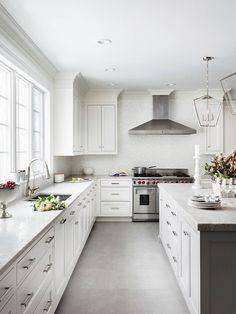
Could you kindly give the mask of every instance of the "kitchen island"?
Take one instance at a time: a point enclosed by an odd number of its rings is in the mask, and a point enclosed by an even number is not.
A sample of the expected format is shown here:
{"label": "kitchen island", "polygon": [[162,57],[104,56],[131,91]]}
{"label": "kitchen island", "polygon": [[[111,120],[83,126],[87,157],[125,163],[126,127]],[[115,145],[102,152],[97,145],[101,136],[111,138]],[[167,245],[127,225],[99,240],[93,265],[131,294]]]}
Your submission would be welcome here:
{"label": "kitchen island", "polygon": [[[212,210],[197,209],[188,205],[188,200],[194,192],[191,184],[160,184],[160,237],[184,297],[191,313],[212,314],[231,314],[235,313],[236,305],[235,291],[236,273],[236,204],[233,199],[230,203],[223,203],[222,209]],[[200,190],[200,194],[210,194],[212,190]]]}

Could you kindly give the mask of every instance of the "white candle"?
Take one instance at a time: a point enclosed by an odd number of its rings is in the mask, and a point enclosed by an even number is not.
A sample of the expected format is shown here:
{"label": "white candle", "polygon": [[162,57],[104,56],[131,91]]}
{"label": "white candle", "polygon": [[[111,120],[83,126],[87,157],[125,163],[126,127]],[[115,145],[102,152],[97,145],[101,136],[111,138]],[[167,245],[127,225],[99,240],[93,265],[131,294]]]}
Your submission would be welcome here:
{"label": "white candle", "polygon": [[195,144],[195,157],[199,157],[199,144]]}

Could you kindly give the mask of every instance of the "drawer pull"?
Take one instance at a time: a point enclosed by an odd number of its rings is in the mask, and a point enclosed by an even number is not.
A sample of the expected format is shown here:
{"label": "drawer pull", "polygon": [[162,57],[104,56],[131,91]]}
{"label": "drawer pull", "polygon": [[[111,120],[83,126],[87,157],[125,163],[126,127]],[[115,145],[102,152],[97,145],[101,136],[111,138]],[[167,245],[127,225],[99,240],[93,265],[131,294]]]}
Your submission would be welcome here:
{"label": "drawer pull", "polygon": [[24,302],[21,303],[21,306],[25,308],[27,307],[31,300],[34,294],[33,293],[29,293],[29,295],[28,293],[24,301]]}
{"label": "drawer pull", "polygon": [[75,225],[78,225],[79,222],[77,221],[76,220]]}
{"label": "drawer pull", "polygon": [[189,236],[189,233],[187,231],[183,231],[183,232],[185,236]]}
{"label": "drawer pull", "polygon": [[23,269],[27,269],[27,270],[32,266],[36,259],[37,258],[31,258],[30,260],[29,258],[29,263],[27,265],[23,266]]}
{"label": "drawer pull", "polygon": [[78,206],[78,207],[82,205],[82,203],[80,201],[77,206]]}
{"label": "drawer pull", "polygon": [[169,243],[167,243],[168,250],[169,249],[171,249],[171,247]]}
{"label": "drawer pull", "polygon": [[172,256],[173,261],[176,263],[177,263],[177,260],[175,256]]}
{"label": "drawer pull", "polygon": [[11,287],[6,287],[4,288],[0,288],[0,292],[1,290],[0,295],[0,303],[3,302],[4,299],[8,293],[10,291]]}
{"label": "drawer pull", "polygon": [[177,236],[177,232],[173,230],[172,232],[174,236]]}
{"label": "drawer pull", "polygon": [[86,197],[84,197],[83,200],[86,200]]}
{"label": "drawer pull", "polygon": [[120,195],[120,193],[111,193],[111,195]]}
{"label": "drawer pull", "polygon": [[94,201],[94,198],[90,199],[93,201]]}
{"label": "drawer pull", "polygon": [[43,308],[43,312],[48,312],[50,310],[52,303],[52,301],[48,301],[46,304],[44,310]]}
{"label": "drawer pull", "polygon": [[90,200],[88,200],[87,203],[90,203]]}
{"label": "drawer pull", "polygon": [[49,264],[45,266],[47,267],[43,270],[44,273],[48,273],[52,266],[52,263]]}
{"label": "drawer pull", "polygon": [[49,244],[54,238],[54,236],[50,236],[45,242],[45,243]]}
{"label": "drawer pull", "polygon": [[61,220],[60,223],[61,224],[63,224],[68,220],[65,218]]}
{"label": "drawer pull", "polygon": [[171,211],[171,214],[174,216],[176,216],[176,213],[173,211]]}
{"label": "drawer pull", "polygon": [[167,225],[171,226],[171,223],[168,221],[166,221]]}
{"label": "drawer pull", "polygon": [[86,208],[87,206],[88,205],[84,205],[83,208]]}
{"label": "drawer pull", "polygon": [[70,214],[70,215],[74,215],[75,213],[75,211],[71,211]]}
{"label": "drawer pull", "polygon": [[119,207],[111,207],[112,210],[119,210],[121,208]]}
{"label": "drawer pull", "polygon": [[166,204],[166,207],[169,208],[170,208],[170,205]]}
{"label": "drawer pull", "polygon": [[119,185],[121,183],[117,182],[111,182],[112,185]]}

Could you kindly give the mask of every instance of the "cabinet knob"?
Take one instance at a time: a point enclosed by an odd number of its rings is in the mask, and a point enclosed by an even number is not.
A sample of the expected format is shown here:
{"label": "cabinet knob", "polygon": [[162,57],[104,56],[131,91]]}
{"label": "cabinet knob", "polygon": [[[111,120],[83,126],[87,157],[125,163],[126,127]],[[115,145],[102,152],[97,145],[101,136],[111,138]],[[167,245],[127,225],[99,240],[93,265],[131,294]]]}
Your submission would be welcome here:
{"label": "cabinet knob", "polygon": [[189,233],[187,231],[183,231],[183,233],[185,236],[189,236]]}
{"label": "cabinet knob", "polygon": [[63,224],[68,220],[65,218],[61,220],[60,223],[61,224]]}

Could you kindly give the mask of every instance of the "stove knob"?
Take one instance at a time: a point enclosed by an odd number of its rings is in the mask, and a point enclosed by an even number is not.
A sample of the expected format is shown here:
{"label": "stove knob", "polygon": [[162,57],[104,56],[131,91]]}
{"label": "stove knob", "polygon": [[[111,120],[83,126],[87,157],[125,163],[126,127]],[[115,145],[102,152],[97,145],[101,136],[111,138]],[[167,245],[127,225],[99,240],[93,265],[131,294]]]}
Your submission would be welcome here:
{"label": "stove knob", "polygon": [[151,184],[149,183],[151,182],[147,181],[147,185]]}
{"label": "stove knob", "polygon": [[139,181],[138,180],[138,184],[141,184],[143,182]]}
{"label": "stove knob", "polygon": [[152,184],[155,184],[157,182],[153,181],[152,180]]}
{"label": "stove knob", "polygon": [[160,181],[156,181],[156,184],[160,183],[158,182]]}
{"label": "stove knob", "polygon": [[136,181],[133,181],[134,184],[136,184]]}
{"label": "stove knob", "polygon": [[145,184],[145,181],[142,181],[142,184]]}

